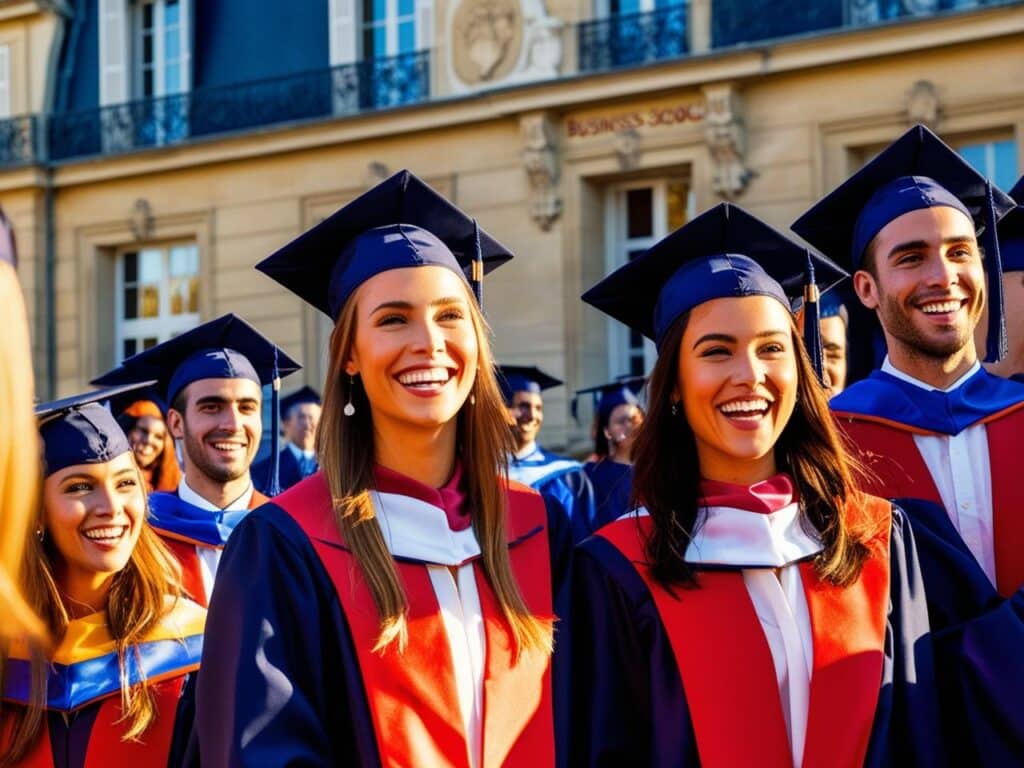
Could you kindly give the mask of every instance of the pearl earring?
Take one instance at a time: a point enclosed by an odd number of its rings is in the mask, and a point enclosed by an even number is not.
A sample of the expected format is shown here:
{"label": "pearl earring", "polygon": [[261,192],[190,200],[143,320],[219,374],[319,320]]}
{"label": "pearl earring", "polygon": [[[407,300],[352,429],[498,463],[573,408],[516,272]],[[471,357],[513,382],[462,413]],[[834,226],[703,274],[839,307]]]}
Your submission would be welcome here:
{"label": "pearl earring", "polygon": [[343,409],[343,414],[347,417],[352,417],[355,413],[355,408],[353,404],[352,399],[354,388],[354,376],[350,375],[350,388],[348,401]]}

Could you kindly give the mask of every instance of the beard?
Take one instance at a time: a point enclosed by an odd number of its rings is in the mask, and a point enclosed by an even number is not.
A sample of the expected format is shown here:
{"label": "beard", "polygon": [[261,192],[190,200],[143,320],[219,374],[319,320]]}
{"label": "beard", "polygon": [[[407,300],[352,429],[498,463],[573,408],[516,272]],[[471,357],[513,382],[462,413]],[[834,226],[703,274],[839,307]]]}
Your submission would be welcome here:
{"label": "beard", "polygon": [[185,454],[192,463],[205,475],[216,482],[225,483],[239,479],[249,471],[249,462],[244,462],[240,469],[232,466],[226,466],[215,463],[206,456],[203,442],[186,430],[183,442]]}
{"label": "beard", "polygon": [[880,322],[887,333],[916,354],[932,359],[944,360],[961,351],[973,337],[974,327],[977,323],[979,314],[976,301],[972,298],[967,307],[967,321],[958,326],[950,326],[952,333],[946,333],[936,338],[930,336],[915,326],[908,310],[897,300],[885,294],[881,299],[878,310]]}

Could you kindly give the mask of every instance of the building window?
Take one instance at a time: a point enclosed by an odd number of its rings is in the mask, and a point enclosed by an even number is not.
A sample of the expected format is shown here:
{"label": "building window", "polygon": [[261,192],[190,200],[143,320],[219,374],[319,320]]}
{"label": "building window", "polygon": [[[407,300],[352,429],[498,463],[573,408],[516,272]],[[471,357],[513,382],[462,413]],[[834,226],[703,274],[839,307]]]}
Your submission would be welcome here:
{"label": "building window", "polygon": [[10,87],[11,83],[10,62],[10,46],[6,45],[0,45],[0,119],[11,118],[11,102]]}
{"label": "building window", "polygon": [[968,163],[985,176],[997,187],[1005,191],[1013,187],[1018,177],[1017,144],[1012,138],[1007,139],[957,144],[956,148]]}
{"label": "building window", "polygon": [[362,42],[363,57],[368,59],[379,58],[412,52],[417,49],[416,26],[416,0],[362,0],[362,17],[363,21]]}
{"label": "building window", "polygon": [[186,0],[138,0],[133,15],[134,33],[133,44],[135,68],[135,91],[138,98],[153,98],[182,93],[188,90],[189,75],[188,68],[188,40],[186,24]]}
{"label": "building window", "polygon": [[199,248],[193,244],[177,244],[164,247],[150,247],[123,252],[118,257],[115,271],[116,277],[115,306],[117,354],[123,359],[156,345],[196,326],[199,322]]}
{"label": "building window", "polygon": [[[681,179],[635,182],[610,188],[607,200],[606,241],[609,245],[605,267],[610,272],[637,257],[669,233],[679,228],[692,217],[695,203],[688,181]],[[649,373],[657,354],[654,345],[635,330],[626,328],[616,321],[609,320],[609,369],[611,376],[630,375],[640,376]]]}

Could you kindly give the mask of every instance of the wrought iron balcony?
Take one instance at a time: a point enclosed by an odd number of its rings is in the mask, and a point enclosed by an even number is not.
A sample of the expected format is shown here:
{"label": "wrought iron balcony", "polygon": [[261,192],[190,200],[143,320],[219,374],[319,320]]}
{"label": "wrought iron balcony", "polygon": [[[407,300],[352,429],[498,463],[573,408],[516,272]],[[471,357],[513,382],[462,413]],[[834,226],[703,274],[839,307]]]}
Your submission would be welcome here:
{"label": "wrought iron balcony", "polygon": [[12,168],[24,165],[28,165],[39,161],[40,157],[38,142],[38,119],[36,115],[23,115],[6,119],[0,120],[0,168]]}
{"label": "wrought iron balcony", "polygon": [[278,124],[346,115],[414,103],[430,97],[430,55],[428,50],[393,57],[365,60],[332,68],[272,79],[197,90],[188,93],[109,106],[89,111],[53,115],[49,135],[51,159],[57,160],[100,154],[110,154],[184,143],[196,138],[230,133]]}
{"label": "wrought iron balcony", "polygon": [[687,20],[688,6],[684,3],[662,8],[648,12],[613,16],[578,24],[578,59],[580,72],[592,72],[636,65],[683,56],[688,52]]}

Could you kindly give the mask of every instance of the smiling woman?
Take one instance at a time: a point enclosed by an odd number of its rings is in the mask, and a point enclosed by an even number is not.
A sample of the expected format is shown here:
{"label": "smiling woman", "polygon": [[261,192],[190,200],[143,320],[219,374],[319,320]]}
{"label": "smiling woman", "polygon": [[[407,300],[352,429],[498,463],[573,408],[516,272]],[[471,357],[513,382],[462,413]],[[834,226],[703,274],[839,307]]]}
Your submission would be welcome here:
{"label": "smiling woman", "polygon": [[40,432],[44,445],[45,476],[37,535],[32,538],[24,576],[25,593],[45,623],[54,646],[47,658],[25,644],[13,644],[2,679],[3,700],[11,704],[0,713],[0,765],[19,765],[23,759],[52,765],[127,764],[168,764],[175,749],[176,712],[190,673],[198,669],[205,611],[181,597],[180,572],[172,558],[146,523],[146,492],[130,444],[111,414],[96,402],[131,388],[121,387],[39,406]]}
{"label": "smiling woman", "polygon": [[275,762],[372,765],[553,766],[555,761],[551,671],[553,599],[562,569],[550,562],[551,551],[569,538],[549,530],[541,496],[507,480],[504,463],[512,446],[485,325],[466,273],[478,284],[486,265],[504,262],[511,255],[464,214],[406,171],[375,187],[261,263],[259,268],[334,320],[316,451],[322,468],[240,522],[225,550],[206,637],[211,674],[200,681],[198,734],[202,760],[213,765],[262,763],[272,753]]}
{"label": "smiling woman", "polygon": [[921,596],[908,590],[904,575],[916,572],[916,555],[909,529],[891,503],[860,493],[826,403],[824,388],[801,341],[790,304],[816,275],[825,290],[844,275],[834,264],[804,249],[737,207],[725,203],[703,214],[591,289],[583,299],[656,341],[659,354],[649,383],[648,414],[635,441],[634,502],[642,508],[606,526],[578,548],[574,563],[573,658],[575,688],[588,706],[575,710],[573,765],[640,764],[654,766],[729,765],[789,766],[823,764],[857,766],[887,762],[935,764],[929,735],[937,726],[932,674],[921,633],[928,628]]}

